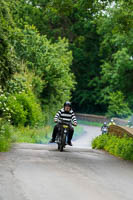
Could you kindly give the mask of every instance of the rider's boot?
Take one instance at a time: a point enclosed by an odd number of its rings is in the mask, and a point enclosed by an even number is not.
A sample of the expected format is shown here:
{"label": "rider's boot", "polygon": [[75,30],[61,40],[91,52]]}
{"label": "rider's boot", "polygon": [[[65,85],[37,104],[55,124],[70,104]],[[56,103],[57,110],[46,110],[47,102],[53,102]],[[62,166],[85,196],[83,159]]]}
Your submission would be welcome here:
{"label": "rider's boot", "polygon": [[70,139],[67,143],[69,146],[73,146],[71,141]]}
{"label": "rider's boot", "polygon": [[71,146],[73,146],[71,141],[73,136],[74,131],[73,128],[72,128],[70,132],[69,132],[67,144]]}
{"label": "rider's boot", "polygon": [[55,139],[53,138],[48,142],[50,143],[54,143],[55,141]]}

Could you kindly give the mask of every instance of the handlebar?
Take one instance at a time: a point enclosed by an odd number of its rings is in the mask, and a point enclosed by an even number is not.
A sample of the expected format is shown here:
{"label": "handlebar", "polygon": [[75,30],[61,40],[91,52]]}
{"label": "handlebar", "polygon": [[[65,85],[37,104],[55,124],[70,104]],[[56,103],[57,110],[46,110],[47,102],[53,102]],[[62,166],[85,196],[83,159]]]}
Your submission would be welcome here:
{"label": "handlebar", "polygon": [[71,126],[69,125],[77,126],[73,124],[75,123],[70,122],[67,122],[62,120],[58,120],[57,122],[56,120],[56,123],[68,125]]}
{"label": "handlebar", "polygon": [[62,124],[70,125],[72,123],[68,122],[64,122],[63,120],[58,120],[57,123]]}

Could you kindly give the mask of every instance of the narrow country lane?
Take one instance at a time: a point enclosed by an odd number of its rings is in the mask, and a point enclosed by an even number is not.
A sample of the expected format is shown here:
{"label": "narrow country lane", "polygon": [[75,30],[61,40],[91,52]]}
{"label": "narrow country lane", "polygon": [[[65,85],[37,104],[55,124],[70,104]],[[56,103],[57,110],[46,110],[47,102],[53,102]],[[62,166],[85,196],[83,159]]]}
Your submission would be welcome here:
{"label": "narrow country lane", "polygon": [[58,152],[56,145],[22,144],[16,144],[9,153],[0,153],[0,200],[71,200],[117,200],[133,200],[133,163],[116,158],[104,152],[90,149],[90,145],[91,139],[100,133],[100,128],[84,126],[85,134],[73,142],[75,147],[67,147],[64,152]]}

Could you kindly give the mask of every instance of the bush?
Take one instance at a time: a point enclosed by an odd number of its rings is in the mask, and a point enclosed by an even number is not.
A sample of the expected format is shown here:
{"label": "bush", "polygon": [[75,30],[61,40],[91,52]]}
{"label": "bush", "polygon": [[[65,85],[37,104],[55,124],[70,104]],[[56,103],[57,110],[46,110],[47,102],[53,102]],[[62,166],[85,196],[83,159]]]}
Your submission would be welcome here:
{"label": "bush", "polygon": [[92,142],[92,148],[103,149],[114,155],[122,158],[126,160],[133,160],[133,138],[129,138],[128,136],[125,136],[122,138],[119,137],[106,134],[105,135],[101,135],[95,138]]}
{"label": "bush", "polygon": [[108,139],[108,135],[104,134],[104,136],[103,134],[101,138],[101,135],[95,138],[92,142],[92,148],[104,149],[104,147],[106,144]]}
{"label": "bush", "polygon": [[26,122],[27,111],[25,109],[24,111],[23,105],[18,102],[16,98],[17,97],[13,95],[14,96],[10,96],[8,99],[7,104],[8,109],[8,113],[10,113],[11,117],[11,123],[18,126],[18,125],[22,125],[23,126]]}
{"label": "bush", "polygon": [[6,123],[1,120],[0,121],[0,152],[3,152],[8,151],[11,145],[11,138],[12,130],[11,126],[7,123]]}
{"label": "bush", "polygon": [[23,93],[12,95],[8,97],[7,104],[8,109],[11,116],[11,120],[12,124],[16,125],[17,126],[19,125],[24,126],[28,125],[33,126],[37,125],[42,118],[42,112],[40,106],[37,102],[36,98],[35,97],[31,92],[27,94],[28,93],[23,92]]}

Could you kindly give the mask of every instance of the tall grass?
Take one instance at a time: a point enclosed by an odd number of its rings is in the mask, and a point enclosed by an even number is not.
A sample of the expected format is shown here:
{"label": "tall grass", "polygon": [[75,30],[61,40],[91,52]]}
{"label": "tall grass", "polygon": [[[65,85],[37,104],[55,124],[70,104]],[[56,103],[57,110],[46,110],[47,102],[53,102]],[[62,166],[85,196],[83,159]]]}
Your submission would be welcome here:
{"label": "tall grass", "polygon": [[12,145],[12,143],[35,143],[44,144],[48,142],[51,136],[52,128],[52,126],[47,126],[38,128],[22,127],[15,127],[4,121],[1,121],[0,119],[0,152],[5,152],[9,150]]}
{"label": "tall grass", "polygon": [[0,121],[0,152],[5,152],[9,150],[11,146],[11,141],[12,127],[7,123],[1,120]]}
{"label": "tall grass", "polygon": [[11,138],[13,143],[34,143],[45,144],[49,141],[52,130],[52,127],[50,126],[44,126],[46,127],[37,128],[33,128],[27,127],[15,128],[14,126],[13,130],[14,130]]}

